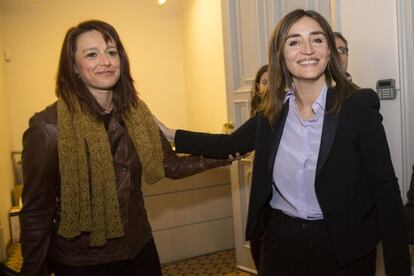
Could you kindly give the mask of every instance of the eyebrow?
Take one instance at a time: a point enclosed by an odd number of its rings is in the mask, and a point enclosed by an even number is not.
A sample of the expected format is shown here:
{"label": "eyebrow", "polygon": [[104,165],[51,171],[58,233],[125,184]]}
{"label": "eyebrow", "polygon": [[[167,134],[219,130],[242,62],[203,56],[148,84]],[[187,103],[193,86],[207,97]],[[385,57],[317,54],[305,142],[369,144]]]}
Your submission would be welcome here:
{"label": "eyebrow", "polygon": [[[325,33],[322,31],[314,31],[309,33],[311,34],[309,35],[320,35],[320,34],[325,36]],[[292,35],[288,35],[286,38],[286,40],[293,37],[299,37],[302,35],[300,34],[290,34]]]}
{"label": "eyebrow", "polygon": [[[90,48],[85,49],[81,52],[84,53],[88,51],[96,50],[99,48],[95,47],[92,47]],[[112,49],[116,49],[116,46],[109,46],[104,50]]]}

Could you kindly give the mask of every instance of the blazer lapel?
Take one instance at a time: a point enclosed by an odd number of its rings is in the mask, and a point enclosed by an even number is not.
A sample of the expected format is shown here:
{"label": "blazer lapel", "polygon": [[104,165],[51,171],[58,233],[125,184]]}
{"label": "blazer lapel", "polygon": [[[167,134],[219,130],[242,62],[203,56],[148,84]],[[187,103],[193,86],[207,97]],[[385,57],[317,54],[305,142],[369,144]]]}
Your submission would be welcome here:
{"label": "blazer lapel", "polygon": [[[339,121],[339,112],[335,114],[325,113],[321,140],[319,153],[318,158],[316,171],[316,175],[318,175],[322,167],[323,167],[328,156],[334,140],[338,125]],[[335,90],[329,89],[327,93],[325,112],[326,111],[330,110],[334,102],[336,96],[335,94]]]}
{"label": "blazer lapel", "polygon": [[287,116],[289,109],[289,100],[285,102],[282,112],[281,116],[271,127],[271,134],[273,134],[274,135],[270,135],[269,148],[270,151],[268,163],[269,169],[271,171],[273,171],[273,168],[277,151],[277,150],[279,146],[283,131]]}

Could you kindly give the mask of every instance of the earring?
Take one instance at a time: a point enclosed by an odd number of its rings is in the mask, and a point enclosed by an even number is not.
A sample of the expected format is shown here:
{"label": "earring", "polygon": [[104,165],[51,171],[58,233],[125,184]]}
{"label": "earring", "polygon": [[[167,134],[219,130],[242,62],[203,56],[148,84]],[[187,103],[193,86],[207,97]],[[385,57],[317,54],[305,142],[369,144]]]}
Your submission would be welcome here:
{"label": "earring", "polygon": [[336,85],[336,83],[331,72],[330,67],[328,62],[328,64],[327,69],[329,77],[330,84],[329,82],[328,86],[335,87]]}

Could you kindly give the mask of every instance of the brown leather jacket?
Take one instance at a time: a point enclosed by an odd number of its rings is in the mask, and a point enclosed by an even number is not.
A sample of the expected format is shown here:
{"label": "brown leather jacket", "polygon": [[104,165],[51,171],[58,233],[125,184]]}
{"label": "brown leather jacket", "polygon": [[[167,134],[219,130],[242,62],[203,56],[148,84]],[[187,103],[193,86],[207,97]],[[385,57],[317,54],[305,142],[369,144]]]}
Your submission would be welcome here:
{"label": "brown leather jacket", "polygon": [[[152,237],[151,230],[144,205],[143,195],[141,189],[141,164],[138,156],[124,126],[112,117],[109,122],[107,132],[113,155],[113,160],[121,217],[124,227],[125,235],[121,238],[109,240],[105,246],[97,248],[89,247],[89,237],[87,233],[70,240],[58,236],[60,183],[57,146],[57,111],[55,103],[41,112],[36,114],[30,119],[29,126],[23,137],[23,151],[22,160],[24,180],[23,199],[23,207],[20,214],[22,251],[24,260],[21,275],[48,275],[47,268],[47,259],[51,258],[62,263],[72,265],[90,265],[106,263],[133,258]],[[160,133],[164,152],[164,160],[165,176],[175,179],[191,175],[208,169],[228,164],[227,162],[191,156],[179,157],[172,150],[164,136]]]}

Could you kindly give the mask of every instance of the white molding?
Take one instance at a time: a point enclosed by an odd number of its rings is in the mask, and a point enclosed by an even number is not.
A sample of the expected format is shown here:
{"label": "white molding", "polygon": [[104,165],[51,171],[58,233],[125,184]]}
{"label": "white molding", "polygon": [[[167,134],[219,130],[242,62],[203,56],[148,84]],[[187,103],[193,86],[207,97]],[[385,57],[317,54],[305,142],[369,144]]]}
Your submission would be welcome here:
{"label": "white molding", "polygon": [[[238,91],[241,87],[250,86],[255,76],[250,76],[246,73],[245,54],[250,49],[245,49],[245,45],[243,44],[244,34],[242,29],[241,6],[241,0],[229,0],[233,5],[234,9],[234,13],[231,14],[230,17],[234,16],[233,22],[236,32],[236,40],[231,42],[232,46],[237,48],[237,57],[235,67],[235,73],[239,74],[234,78],[237,79],[236,87],[233,88]],[[266,25],[263,21],[262,17],[259,13],[267,8],[265,7],[260,8],[258,3],[262,3],[261,0],[256,0],[255,11],[257,32],[256,35],[256,41],[258,41],[257,48],[258,52],[254,54],[259,56],[259,65],[266,59],[267,54],[263,47],[266,42],[262,40],[266,38],[266,34],[262,33],[267,29],[262,25]],[[236,42],[237,45],[232,44]]]}
{"label": "white molding", "polygon": [[413,77],[409,73],[413,65],[413,61],[410,57],[409,50],[413,51],[409,45],[413,40],[413,35],[410,31],[409,22],[412,16],[412,7],[408,7],[407,2],[396,0],[397,14],[398,49],[399,67],[400,100],[401,108],[401,117],[402,131],[401,135],[402,155],[402,175],[401,190],[402,196],[405,201],[410,182],[411,172],[411,167],[413,160],[411,155],[412,151],[411,140],[412,120],[410,117],[410,111],[413,107],[410,104],[410,97],[409,92],[413,86],[409,83],[413,81]]}
{"label": "white molding", "polygon": [[329,2],[330,8],[330,20],[331,28],[335,31],[341,31],[340,17],[339,8],[340,10],[340,5],[339,0],[330,0],[330,4]]}
{"label": "white molding", "polygon": [[237,86],[239,88],[245,80],[245,78],[243,52],[242,33],[241,29],[242,23],[241,25],[240,11],[240,7],[239,0],[233,0],[235,9],[235,20],[236,26],[237,46],[237,56],[238,54],[237,63],[237,71],[238,75],[237,77],[238,81]]}
{"label": "white molding", "polygon": [[271,12],[272,12],[271,14],[273,18],[272,25],[273,26],[275,27],[277,23],[281,20],[281,12],[283,8],[282,5],[281,1],[277,0],[273,0],[271,3],[271,8],[272,8]]}
{"label": "white molding", "polygon": [[[238,192],[238,196],[237,203],[238,201],[238,206],[242,214],[247,214],[248,211],[249,197],[251,182],[251,178],[252,168],[251,164],[250,164],[243,162],[238,162],[239,177],[238,188],[239,194]],[[247,220],[247,216],[242,216],[241,219],[241,223],[242,229],[246,229]],[[243,234],[242,239],[243,246],[246,246],[246,243],[248,243],[245,239],[244,235]]]}
{"label": "white molding", "polygon": [[203,190],[212,189],[223,186],[229,186],[231,185],[230,181],[225,183],[206,183],[205,187],[204,185],[199,187],[186,187],[182,189],[180,189],[169,191],[160,191],[144,192],[143,195],[144,199],[146,198],[163,196],[166,195],[177,194],[195,191],[199,190]]}
{"label": "white molding", "polygon": [[261,65],[266,63],[267,50],[267,41],[266,37],[268,36],[267,25],[268,16],[266,10],[267,12],[268,8],[267,2],[260,0],[256,0],[256,23],[258,27],[257,38],[258,42],[259,58],[259,64]]}
{"label": "white molding", "polygon": [[234,91],[237,89],[236,87],[239,82],[238,79],[238,71],[236,62],[237,58],[237,53],[233,49],[233,39],[235,34],[231,32],[234,23],[232,13],[234,13],[233,1],[227,0],[221,0],[222,20],[224,52],[224,57],[225,65],[224,63],[226,82],[226,90],[227,112],[227,120],[229,121],[234,111],[233,106],[230,95],[230,91]]}
{"label": "white molding", "polygon": [[242,125],[249,117],[249,104],[248,100],[237,100],[233,101],[235,116],[234,124],[234,128],[236,129]]}
{"label": "white molding", "polygon": [[175,229],[180,229],[197,225],[207,224],[207,223],[224,221],[226,220],[233,219],[233,215],[229,215],[231,216],[224,216],[213,218],[208,219],[204,219],[188,222],[190,223],[185,223],[173,225],[169,225],[164,227],[152,227],[152,233],[167,231]]}
{"label": "white molding", "polygon": [[245,87],[240,87],[232,93],[236,94],[245,93],[250,93],[251,90],[251,86],[243,86]]}

